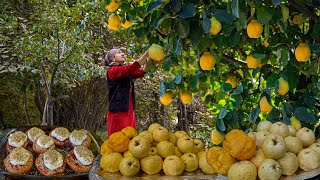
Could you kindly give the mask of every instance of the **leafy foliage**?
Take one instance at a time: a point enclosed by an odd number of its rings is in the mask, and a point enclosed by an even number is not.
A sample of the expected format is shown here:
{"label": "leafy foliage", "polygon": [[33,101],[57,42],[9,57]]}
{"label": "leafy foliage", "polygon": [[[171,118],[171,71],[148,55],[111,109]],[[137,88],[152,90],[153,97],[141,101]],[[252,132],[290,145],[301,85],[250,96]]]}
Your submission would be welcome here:
{"label": "leafy foliage", "polygon": [[[223,0],[215,1],[201,0],[197,1],[191,0],[146,0],[142,1],[120,1],[121,5],[117,12],[123,22],[127,19],[136,23],[125,33],[134,35],[132,39],[136,46],[127,47],[133,51],[138,51],[153,43],[161,44],[168,51],[162,63],[154,63],[154,72],[160,66],[171,76],[160,83],[160,95],[169,90],[178,93],[183,90],[188,90],[194,93],[201,93],[207,108],[216,114],[215,120],[220,131],[227,132],[234,128],[240,128],[247,131],[255,128],[255,124],[265,119],[273,121],[280,121],[295,116],[307,126],[312,127],[319,121],[320,98],[319,79],[320,60],[319,49],[320,16],[319,4],[313,1],[303,2],[291,0],[277,0],[241,1],[235,0],[229,1]],[[199,66],[199,59],[202,53],[208,50],[213,54],[217,61],[214,71],[202,71]],[[307,43],[311,51],[310,61],[305,62],[298,62],[295,57],[295,49],[300,42]],[[253,19],[257,19],[263,26],[263,33],[260,38],[252,39],[247,36],[247,24]],[[214,36],[209,34],[210,20],[213,16],[222,23],[222,29],[220,33]],[[260,113],[259,101],[262,96],[267,96],[268,102],[272,104],[273,110],[267,114]],[[289,91],[284,97],[276,94],[279,87],[278,78],[283,77],[288,81]],[[247,68],[245,60],[249,54],[262,62],[263,66],[256,69]],[[233,90],[230,84],[225,82],[229,75],[235,76],[240,84]],[[301,16],[302,23],[294,21],[294,16]],[[102,7],[108,4],[110,0],[106,0]]]}

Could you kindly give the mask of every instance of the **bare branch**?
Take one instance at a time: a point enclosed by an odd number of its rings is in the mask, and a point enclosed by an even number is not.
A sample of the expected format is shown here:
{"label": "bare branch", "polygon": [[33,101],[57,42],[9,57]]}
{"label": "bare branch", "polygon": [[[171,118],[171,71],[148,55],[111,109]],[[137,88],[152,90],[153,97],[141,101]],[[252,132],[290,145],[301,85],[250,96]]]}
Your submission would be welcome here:
{"label": "bare branch", "polygon": [[310,19],[315,19],[313,20],[317,23],[320,23],[320,17],[315,14],[307,9],[306,7],[302,6],[299,4],[294,0],[288,0],[289,4],[293,6],[294,8],[303,13],[307,15]]}
{"label": "bare branch", "polygon": [[223,53],[222,57],[229,62],[238,64],[245,67],[247,66],[247,63],[243,61],[239,60],[236,59],[228,55],[224,54]]}

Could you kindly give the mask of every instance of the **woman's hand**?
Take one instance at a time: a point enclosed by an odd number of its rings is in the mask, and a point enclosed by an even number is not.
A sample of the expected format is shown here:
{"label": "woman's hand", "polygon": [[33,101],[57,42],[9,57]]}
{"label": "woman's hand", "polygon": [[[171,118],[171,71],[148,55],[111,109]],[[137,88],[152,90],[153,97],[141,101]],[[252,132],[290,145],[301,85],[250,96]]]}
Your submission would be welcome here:
{"label": "woman's hand", "polygon": [[146,63],[147,58],[149,58],[148,51],[147,51],[137,60],[136,60],[140,65],[141,66]]}

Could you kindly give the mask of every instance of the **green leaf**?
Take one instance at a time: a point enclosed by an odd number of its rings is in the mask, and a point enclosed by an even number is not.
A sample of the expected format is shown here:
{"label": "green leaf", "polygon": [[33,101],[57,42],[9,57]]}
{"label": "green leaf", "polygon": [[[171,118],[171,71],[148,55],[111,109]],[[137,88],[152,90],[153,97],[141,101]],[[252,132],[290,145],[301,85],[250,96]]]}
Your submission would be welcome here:
{"label": "green leaf", "polygon": [[255,108],[249,113],[249,117],[248,118],[250,123],[255,123],[258,117],[259,117],[260,109],[261,108]]}
{"label": "green leaf", "polygon": [[286,22],[288,20],[289,16],[289,8],[288,8],[283,4],[280,5],[283,18],[283,21]]}
{"label": "green leaf", "polygon": [[190,3],[185,3],[187,4],[183,4],[182,8],[182,12],[181,12],[177,15],[182,18],[188,18],[193,17],[196,11],[195,6],[194,8],[194,4]]}
{"label": "green leaf", "polygon": [[160,96],[161,98],[164,94],[165,90],[165,85],[162,80],[160,83]]}
{"label": "green leaf", "polygon": [[198,87],[198,82],[199,84],[198,79],[198,77],[196,76],[191,76],[190,81],[189,79],[189,84],[190,90],[195,91],[196,91]]}
{"label": "green leaf", "polygon": [[272,1],[274,5],[278,5],[281,4],[282,0],[272,0]]}
{"label": "green leaf", "polygon": [[294,111],[294,110],[291,104],[286,103],[285,105],[284,103],[284,109],[287,115],[291,115]]}
{"label": "green leaf", "polygon": [[181,7],[182,5],[180,0],[171,0],[170,3],[169,3],[165,6],[169,6],[172,13],[175,13],[180,11],[181,9]]}
{"label": "green leaf", "polygon": [[236,30],[234,30],[231,35],[229,39],[231,47],[236,47],[234,46],[238,45],[238,44],[240,40],[240,35],[238,31]]}
{"label": "green leaf", "polygon": [[178,37],[177,36],[174,40],[173,45],[174,51],[177,55],[181,55],[182,51],[182,41],[181,43],[182,39]]}
{"label": "green leaf", "polygon": [[315,44],[310,44],[309,47],[311,51],[316,52],[320,52],[320,44],[318,43],[313,43]]}
{"label": "green leaf", "polygon": [[156,1],[154,2],[149,4],[147,10],[147,12],[145,16],[146,16],[150,13],[154,11],[160,7],[163,3],[162,1]]}
{"label": "green leaf", "polygon": [[239,1],[237,0],[231,0],[231,6],[232,12],[234,15],[235,16],[238,18],[240,18],[239,13]]}
{"label": "green leaf", "polygon": [[290,59],[289,54],[289,50],[287,49],[282,49],[281,51],[281,55],[280,62],[283,64],[281,65],[286,65],[289,61],[290,60],[289,57]]}
{"label": "green leaf", "polygon": [[272,109],[268,114],[267,120],[268,120],[274,123],[274,122],[278,122],[280,118],[280,114],[281,114],[280,110],[276,109],[278,108],[273,107]]}
{"label": "green leaf", "polygon": [[210,31],[211,23],[210,19],[208,18],[203,18],[202,22],[201,20],[202,27],[204,32],[207,33]]}
{"label": "green leaf", "polygon": [[218,129],[221,131],[225,131],[226,130],[224,122],[222,119],[218,119],[217,124]]}
{"label": "green leaf", "polygon": [[201,38],[202,34],[203,36],[203,32],[202,28],[197,21],[194,21],[190,23],[190,29],[189,38],[191,39],[192,43],[196,48],[200,42]]}
{"label": "green leaf", "polygon": [[220,87],[220,88],[223,92],[227,92],[232,90],[232,85],[228,83],[222,83]]}
{"label": "green leaf", "polygon": [[261,59],[260,60],[266,57],[266,55],[264,54],[257,53],[253,53],[252,56],[257,59]]}
{"label": "green leaf", "polygon": [[285,123],[287,125],[291,125],[291,121],[289,117],[284,117],[283,119],[283,123]]}
{"label": "green leaf", "polygon": [[240,85],[236,87],[236,88],[232,94],[234,95],[241,94],[243,91],[243,86],[241,83]]}
{"label": "green leaf", "polygon": [[230,23],[233,22],[233,17],[230,13],[229,14],[227,10],[223,9],[218,9],[214,12],[213,16],[222,22]]}
{"label": "green leaf", "polygon": [[278,74],[274,74],[270,75],[267,79],[267,87],[270,88],[274,87],[279,78]]}
{"label": "green leaf", "polygon": [[175,77],[175,82],[174,80],[175,84],[180,84],[182,79],[182,77],[180,73]]}
{"label": "green leaf", "polygon": [[272,14],[268,8],[263,6],[262,6],[258,8],[257,11],[257,17],[259,22],[264,25],[264,24],[268,23],[271,19],[272,18]]}
{"label": "green leaf", "polygon": [[222,108],[220,111],[219,115],[219,119],[223,119],[226,115],[227,113],[227,109],[226,108]]}
{"label": "green leaf", "polygon": [[240,108],[241,107],[241,103],[242,99],[241,95],[237,94],[237,95],[232,94],[234,95],[231,95],[230,101],[232,102],[234,108]]}
{"label": "green leaf", "polygon": [[176,24],[175,29],[180,38],[184,38],[188,36],[189,34],[190,29],[189,22],[184,20],[180,21],[179,21],[177,25]]}
{"label": "green leaf", "polygon": [[303,122],[311,123],[315,123],[317,122],[316,115],[315,117],[314,113],[310,112],[311,111],[306,108],[302,107],[299,107],[295,109],[294,116],[299,120]]}

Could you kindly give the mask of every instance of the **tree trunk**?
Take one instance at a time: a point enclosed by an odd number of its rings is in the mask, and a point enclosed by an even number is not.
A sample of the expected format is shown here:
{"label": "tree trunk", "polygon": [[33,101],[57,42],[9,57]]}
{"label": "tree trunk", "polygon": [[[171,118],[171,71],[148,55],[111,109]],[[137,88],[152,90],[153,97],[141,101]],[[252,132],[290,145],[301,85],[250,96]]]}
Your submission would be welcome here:
{"label": "tree trunk", "polygon": [[51,95],[47,96],[46,95],[46,100],[44,109],[43,114],[42,121],[41,125],[53,125],[53,108],[54,108],[52,99]]}

